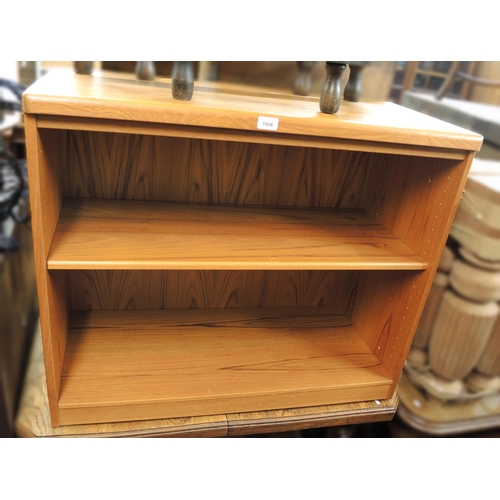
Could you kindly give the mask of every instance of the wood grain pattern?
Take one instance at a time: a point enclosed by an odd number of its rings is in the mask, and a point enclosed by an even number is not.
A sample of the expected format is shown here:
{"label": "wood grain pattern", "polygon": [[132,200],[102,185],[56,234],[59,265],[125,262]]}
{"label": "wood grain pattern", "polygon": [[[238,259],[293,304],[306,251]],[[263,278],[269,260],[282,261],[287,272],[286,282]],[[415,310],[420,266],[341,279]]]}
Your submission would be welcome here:
{"label": "wood grain pattern", "polygon": [[500,301],[500,271],[494,271],[481,269],[460,259],[456,259],[453,263],[449,277],[450,285],[458,294],[475,302],[481,302]]}
{"label": "wood grain pattern", "polygon": [[393,418],[398,406],[398,397],[396,393],[391,399],[341,404],[246,413],[240,413],[139,421],[53,427],[50,422],[43,354],[39,330],[35,335],[15,424],[16,436],[25,438],[66,437],[99,437],[103,438],[126,437],[221,437],[229,435],[245,435],[266,432],[278,432],[310,428],[385,421]]}
{"label": "wood grain pattern", "polygon": [[207,414],[306,406],[331,403],[348,398],[355,400],[370,399],[369,393],[383,399],[391,383],[382,367],[361,339],[354,334],[347,318],[329,313],[328,308],[260,308],[254,309],[143,311],[73,313],[70,324],[59,404],[61,424],[100,422]]}
{"label": "wood grain pattern", "polygon": [[497,318],[492,330],[490,337],[476,366],[476,369],[482,373],[489,376],[500,376],[500,314]]}
{"label": "wood grain pattern", "polygon": [[365,178],[368,155],[364,153],[296,147],[208,140],[107,133],[69,132],[67,147],[71,154],[66,174],[65,195],[69,197],[86,197],[207,203],[244,204],[340,208],[356,208],[359,202],[359,192]]}
{"label": "wood grain pattern", "polygon": [[418,302],[419,296],[417,292],[418,281],[423,272],[376,272],[363,273],[363,280],[359,286],[352,320],[353,326],[385,368],[392,373],[398,373],[398,367],[401,360],[405,361],[409,350],[406,345],[407,339],[412,339],[416,328],[413,323],[418,313]]}
{"label": "wood grain pattern", "polygon": [[456,212],[458,208],[474,155],[470,155],[463,161],[395,157],[387,155],[380,157],[373,155],[370,160],[374,163],[366,170],[368,178],[364,184],[360,207],[364,209],[420,255],[434,262],[435,258],[440,259]]}
{"label": "wood grain pattern", "polygon": [[[56,305],[46,304],[58,328],[66,325],[66,307],[97,310],[73,316],[91,319],[87,325],[72,324],[66,349],[61,336],[48,330],[48,377],[55,373],[49,364],[65,355],[62,391],[48,393],[57,418],[54,423],[107,421],[280,409],[392,397],[428,294],[475,152],[482,143],[482,137],[393,105],[346,103],[335,117],[319,114],[316,101],[290,96],[254,95],[212,86],[196,90],[191,102],[174,102],[168,95],[169,83],[56,76],[40,79],[24,96],[25,112],[32,117],[29,137],[43,152],[34,164],[54,176],[34,175],[35,189],[55,198],[37,202],[40,226],[46,228],[51,250],[37,248],[39,273],[53,289]],[[279,117],[278,132],[256,130],[257,116]],[[216,392],[208,397],[191,383],[215,381]],[[342,321],[332,328],[317,319],[327,313]],[[248,363],[273,370],[271,378],[264,370],[248,370]],[[175,375],[189,379],[180,391]],[[69,286],[85,284],[79,291],[67,293]],[[244,319],[229,326],[226,321],[237,316]],[[240,370],[220,370],[228,365],[245,367]],[[62,197],[69,199],[59,218]],[[139,381],[153,380],[146,388]]]}
{"label": "wood grain pattern", "polygon": [[433,325],[440,306],[443,295],[445,290],[448,285],[448,275],[438,272],[436,274],[429,294],[413,340],[412,347],[416,347],[420,349],[425,349],[427,348]]}
{"label": "wood grain pattern", "polygon": [[468,213],[463,207],[459,206],[453,226],[450,234],[458,243],[483,260],[496,262],[500,260],[500,230],[492,228],[486,226],[474,216]]}
{"label": "wood grain pattern", "polygon": [[51,404],[51,416],[53,425],[58,425],[57,403],[67,334],[67,307],[65,294],[66,276],[62,275],[55,276],[47,272],[46,262],[62,204],[62,188],[63,178],[60,171],[65,162],[64,149],[59,147],[54,137],[55,131],[45,131],[43,140],[39,135],[34,117],[25,116],[25,127],[30,195],[35,266],[41,326],[46,353],[47,386]]}
{"label": "wood grain pattern", "polygon": [[[393,278],[393,284],[388,273],[379,283],[372,274],[358,293],[356,311],[365,311],[353,318],[353,324],[376,354],[382,355],[384,366],[395,377],[402,370],[421,316],[454,218],[473,158],[472,153],[463,161],[386,157],[384,162],[373,156],[373,162],[380,162],[378,170],[368,169],[370,177],[365,185],[361,206],[388,229],[429,263],[427,271]],[[372,318],[376,318],[378,327],[373,329]],[[380,297],[380,302],[372,300],[373,296]],[[399,288],[392,288],[396,282]],[[383,346],[391,346],[390,350]]]}
{"label": "wood grain pattern", "polygon": [[256,130],[257,116],[268,116],[280,118],[279,133],[283,133],[397,143],[470,150],[479,150],[483,137],[424,115],[419,115],[388,102],[380,103],[357,103],[345,102],[338,114],[332,116],[321,113],[318,108],[318,99],[298,96],[260,95],[256,97],[251,95],[234,94],[221,88],[195,86],[194,96],[188,105],[169,96],[171,89],[170,82],[145,82],[99,77],[94,78],[90,87],[84,77],[67,72],[53,71],[37,81],[23,96],[23,109],[28,114],[49,114],[94,118],[98,107],[99,115],[111,119],[116,119],[245,130]]}
{"label": "wood grain pattern", "polygon": [[474,303],[459,296],[449,290],[444,293],[440,308],[437,315],[432,332],[429,345],[429,362],[432,369],[436,374],[449,380],[462,379],[468,375],[479,361],[489,339],[498,315],[499,309],[495,302],[483,303]]}
{"label": "wood grain pattern", "polygon": [[[479,257],[464,246],[460,246],[458,249],[458,252],[463,259],[467,262],[471,264],[480,269],[495,272],[500,271],[500,261],[487,261]],[[451,264],[450,267],[451,270]]]}
{"label": "wood grain pattern", "polygon": [[74,271],[69,273],[69,302],[71,310],[123,310],[196,308],[263,307],[327,306],[333,311],[349,316],[351,303],[354,299],[358,284],[360,273],[343,271],[205,271],[193,270],[191,271]]}
{"label": "wood grain pattern", "polygon": [[427,263],[361,211],[333,211],[256,207],[242,207],[215,205],[195,205],[86,199],[67,199],[63,206],[47,263],[48,269],[247,269],[255,270],[270,269],[426,269]]}
{"label": "wood grain pattern", "polygon": [[453,159],[461,160],[467,155],[467,151],[458,149],[446,148],[437,149],[424,146],[383,142],[370,142],[346,138],[342,139],[336,139],[313,136],[303,137],[290,134],[272,134],[256,132],[225,129],[213,127],[209,128],[198,126],[172,125],[161,125],[153,123],[120,120],[66,117],[47,115],[38,115],[37,124],[40,129],[68,130],[93,132],[120,133],[161,137],[173,137],[187,139],[201,139],[221,141],[229,141],[238,143],[261,144],[315,148],[330,150],[385,153],[412,156]]}

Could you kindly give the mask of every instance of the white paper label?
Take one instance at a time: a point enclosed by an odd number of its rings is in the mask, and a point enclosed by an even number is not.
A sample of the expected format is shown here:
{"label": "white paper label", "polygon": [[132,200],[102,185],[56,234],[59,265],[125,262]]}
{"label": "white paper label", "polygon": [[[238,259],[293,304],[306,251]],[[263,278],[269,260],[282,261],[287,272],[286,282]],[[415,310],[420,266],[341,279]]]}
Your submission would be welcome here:
{"label": "white paper label", "polygon": [[271,130],[275,131],[278,130],[279,120],[278,118],[259,116],[258,119],[257,124],[257,128],[260,129],[267,130]]}

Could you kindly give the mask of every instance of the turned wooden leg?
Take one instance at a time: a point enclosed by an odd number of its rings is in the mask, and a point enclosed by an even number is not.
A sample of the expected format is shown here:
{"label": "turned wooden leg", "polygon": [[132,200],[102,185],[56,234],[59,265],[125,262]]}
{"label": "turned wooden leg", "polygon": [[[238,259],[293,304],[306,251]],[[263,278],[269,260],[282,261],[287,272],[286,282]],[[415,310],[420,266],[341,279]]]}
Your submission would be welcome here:
{"label": "turned wooden leg", "polygon": [[327,62],[326,65],[327,75],[320,99],[320,108],[321,112],[329,114],[335,113],[339,110],[342,97],[342,76],[347,66],[347,64],[331,62]]}
{"label": "turned wooden leg", "polygon": [[153,62],[146,62],[138,61],[136,64],[135,73],[137,79],[142,80],[150,81],[155,79],[156,75],[155,67]]}
{"label": "turned wooden leg", "polygon": [[361,92],[361,74],[364,66],[360,65],[355,65],[349,64],[350,71],[349,78],[348,82],[344,91],[344,100],[354,102],[358,102],[360,98]]}
{"label": "turned wooden leg", "polygon": [[315,62],[307,62],[301,61],[297,63],[299,71],[295,81],[294,88],[294,93],[297,95],[308,96],[310,91],[312,69],[314,68]]}
{"label": "turned wooden leg", "polygon": [[92,74],[94,63],[93,61],[74,61],[73,64],[75,73],[88,75]]}
{"label": "turned wooden leg", "polygon": [[174,99],[181,100],[189,100],[192,98],[194,87],[194,82],[193,71],[191,62],[175,62],[174,65],[172,79],[172,95]]}

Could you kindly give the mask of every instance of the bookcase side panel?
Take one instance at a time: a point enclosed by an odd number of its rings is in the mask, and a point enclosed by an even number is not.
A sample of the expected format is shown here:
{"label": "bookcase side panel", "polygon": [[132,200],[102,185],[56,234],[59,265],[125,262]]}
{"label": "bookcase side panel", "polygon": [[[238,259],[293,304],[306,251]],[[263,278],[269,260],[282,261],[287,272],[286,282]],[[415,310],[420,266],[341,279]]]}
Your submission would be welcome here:
{"label": "bookcase side panel", "polygon": [[363,208],[421,256],[430,263],[425,272],[369,274],[359,290],[353,324],[391,376],[395,377],[392,390],[397,383],[397,378],[402,369],[427,298],[465,183],[473,154],[463,161],[396,157],[374,158],[378,165],[370,169],[363,193]]}
{"label": "bookcase side panel", "polygon": [[42,335],[51,421],[53,426],[59,425],[59,416],[57,407],[68,328],[68,306],[66,300],[66,276],[62,274],[54,275],[47,271],[47,259],[61,208],[63,196],[63,172],[66,162],[65,133],[59,131],[37,130],[36,117],[25,115],[25,126],[30,193],[33,238],[41,331]]}
{"label": "bookcase side panel", "polygon": [[361,196],[361,207],[374,217],[397,237],[428,262],[430,271],[438,263],[462,195],[472,159],[472,155],[463,161],[383,155],[373,155]]}
{"label": "bookcase side panel", "polygon": [[408,352],[420,312],[422,289],[427,281],[427,271],[373,271],[364,273],[364,278],[358,289],[352,322],[356,332],[360,335],[393,380],[392,391],[395,387]]}

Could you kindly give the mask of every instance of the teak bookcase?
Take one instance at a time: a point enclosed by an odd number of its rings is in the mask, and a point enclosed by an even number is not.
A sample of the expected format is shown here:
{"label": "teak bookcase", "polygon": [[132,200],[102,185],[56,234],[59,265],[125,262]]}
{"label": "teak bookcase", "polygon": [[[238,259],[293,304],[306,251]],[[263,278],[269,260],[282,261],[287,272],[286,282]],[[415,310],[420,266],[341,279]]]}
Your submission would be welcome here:
{"label": "teak bookcase", "polygon": [[[393,395],[455,214],[475,152],[480,149],[483,137],[390,103],[343,103],[337,115],[320,114],[316,98],[265,94],[250,95],[212,85],[196,86],[192,102],[173,101],[168,81],[142,82],[111,77],[74,75],[70,72],[51,72],[39,80],[23,95],[40,315],[52,426],[231,413],[385,399]],[[267,121],[275,130],[256,128]]]}

